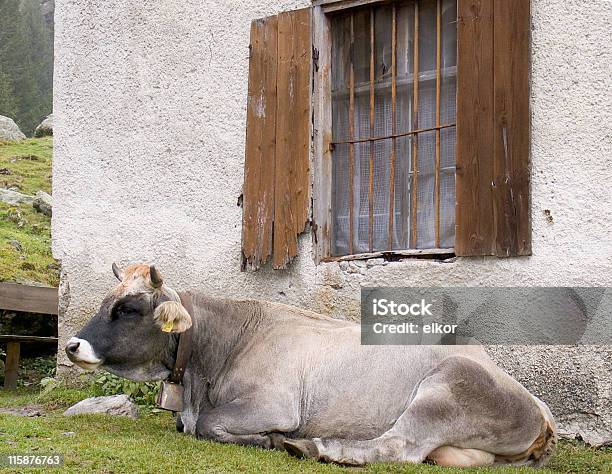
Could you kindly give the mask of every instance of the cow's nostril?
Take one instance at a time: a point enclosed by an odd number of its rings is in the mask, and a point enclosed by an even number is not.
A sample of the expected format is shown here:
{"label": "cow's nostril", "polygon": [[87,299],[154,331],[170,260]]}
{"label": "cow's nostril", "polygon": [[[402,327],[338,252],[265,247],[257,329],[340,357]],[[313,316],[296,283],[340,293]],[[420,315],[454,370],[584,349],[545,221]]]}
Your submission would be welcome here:
{"label": "cow's nostril", "polygon": [[69,342],[66,347],[66,351],[71,354],[75,354],[77,351],[80,345],[80,342]]}

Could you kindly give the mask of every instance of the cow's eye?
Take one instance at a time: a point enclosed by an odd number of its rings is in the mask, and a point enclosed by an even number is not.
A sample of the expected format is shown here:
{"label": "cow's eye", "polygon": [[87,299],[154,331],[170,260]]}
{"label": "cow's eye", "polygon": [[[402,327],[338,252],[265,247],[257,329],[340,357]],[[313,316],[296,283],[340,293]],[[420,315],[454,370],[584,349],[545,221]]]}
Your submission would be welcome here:
{"label": "cow's eye", "polygon": [[116,317],[119,318],[129,318],[137,316],[140,314],[138,310],[138,309],[128,305],[122,305],[117,308],[117,309],[115,313]]}

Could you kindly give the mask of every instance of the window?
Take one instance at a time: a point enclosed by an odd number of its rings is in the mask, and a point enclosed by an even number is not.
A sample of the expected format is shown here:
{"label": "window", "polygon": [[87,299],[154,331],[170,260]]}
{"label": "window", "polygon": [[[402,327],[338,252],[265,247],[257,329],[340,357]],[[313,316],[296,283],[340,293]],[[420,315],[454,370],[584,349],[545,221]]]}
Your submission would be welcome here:
{"label": "window", "polygon": [[256,269],[270,261],[273,268],[284,268],[298,253],[298,235],[311,228],[314,262],[394,254],[404,256],[455,252],[456,256],[518,256],[531,254],[529,133],[530,0],[313,0],[313,7],[254,20],[251,29],[243,201],[242,250],[243,268]]}
{"label": "window", "polygon": [[337,13],[331,21],[332,131],[332,257],[361,253],[410,249],[451,249],[454,243],[455,209],[456,31],[456,0],[422,0],[370,5]]}

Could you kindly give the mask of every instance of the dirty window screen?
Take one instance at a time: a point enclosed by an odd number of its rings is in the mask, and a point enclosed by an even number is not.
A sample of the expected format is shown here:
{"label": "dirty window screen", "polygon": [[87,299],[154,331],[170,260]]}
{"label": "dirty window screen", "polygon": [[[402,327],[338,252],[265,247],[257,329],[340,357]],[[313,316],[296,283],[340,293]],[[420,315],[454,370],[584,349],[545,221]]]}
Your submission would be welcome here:
{"label": "dirty window screen", "polygon": [[344,11],[332,17],[332,209],[333,225],[331,250],[335,257],[369,252],[415,249],[450,249],[454,246],[455,228],[455,182],[457,18],[457,0],[422,0],[388,3]]}

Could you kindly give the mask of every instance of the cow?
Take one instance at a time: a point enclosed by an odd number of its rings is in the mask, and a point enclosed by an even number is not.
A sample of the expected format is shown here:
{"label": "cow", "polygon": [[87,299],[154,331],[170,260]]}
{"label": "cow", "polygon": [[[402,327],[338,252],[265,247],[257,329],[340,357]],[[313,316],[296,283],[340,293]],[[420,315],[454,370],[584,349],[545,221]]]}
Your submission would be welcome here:
{"label": "cow", "polygon": [[166,284],[156,267],[141,264],[129,266],[122,271],[113,263],[113,270],[120,283],[104,297],[99,310],[65,347],[68,358],[82,368],[103,370],[136,381],[166,380],[174,368],[180,334],[190,330],[191,352],[183,375],[184,408],[177,416],[177,429],[201,439],[287,451],[291,455],[347,465],[362,465],[375,462],[434,463],[443,466],[467,467],[500,464],[540,466],[552,455],[557,438],[555,423],[548,407],[495,364],[481,346],[361,346],[359,324],[349,321],[339,320],[284,304],[252,300],[239,301],[215,298],[193,291],[180,294]]}

